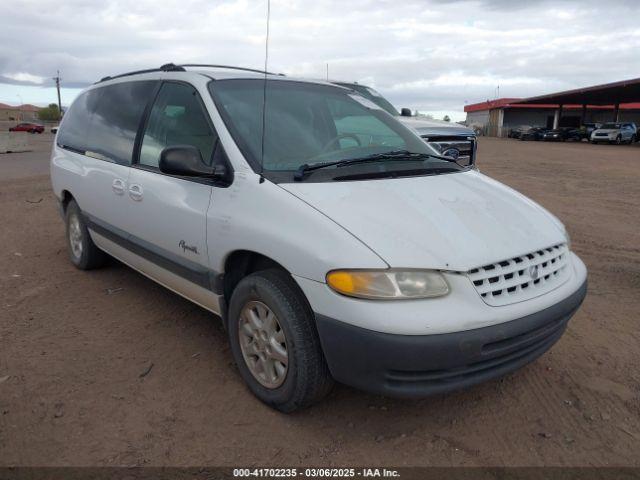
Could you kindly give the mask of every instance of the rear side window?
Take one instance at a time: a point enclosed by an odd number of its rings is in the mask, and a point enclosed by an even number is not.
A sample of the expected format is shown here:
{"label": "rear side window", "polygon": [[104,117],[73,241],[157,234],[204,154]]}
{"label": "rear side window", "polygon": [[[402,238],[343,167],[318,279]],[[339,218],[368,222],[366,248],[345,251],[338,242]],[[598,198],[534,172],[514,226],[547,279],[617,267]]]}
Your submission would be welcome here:
{"label": "rear side window", "polygon": [[120,83],[102,87],[85,92],[75,101],[64,122],[59,137],[59,145],[101,159],[127,165],[131,164],[136,135],[141,119],[155,89],[156,82],[150,81]]}
{"label": "rear side window", "polygon": [[99,96],[99,90],[94,89],[83,93],[74,101],[69,111],[65,113],[64,120],[58,135],[58,144],[62,147],[84,154],[87,149],[88,133],[93,113],[97,106],[97,100]]}
{"label": "rear side window", "polygon": [[217,137],[208,120],[207,115],[200,98],[194,87],[183,83],[168,82],[163,85],[153,106],[143,138],[139,160],[140,164],[152,167],[158,167],[161,150],[168,146],[179,145],[190,145],[198,148],[205,163],[210,165],[215,144]]}
{"label": "rear side window", "polygon": [[156,82],[146,81],[115,84],[100,89],[100,98],[91,125],[88,150],[116,163],[127,164],[131,163],[136,134],[145,109],[152,96]]}

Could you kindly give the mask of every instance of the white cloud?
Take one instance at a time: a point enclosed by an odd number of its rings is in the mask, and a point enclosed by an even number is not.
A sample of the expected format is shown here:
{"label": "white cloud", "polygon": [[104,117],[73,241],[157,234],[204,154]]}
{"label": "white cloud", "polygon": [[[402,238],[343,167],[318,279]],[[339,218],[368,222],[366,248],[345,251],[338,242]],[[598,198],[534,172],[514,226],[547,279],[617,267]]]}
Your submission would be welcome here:
{"label": "white cloud", "polygon": [[25,82],[30,83],[41,84],[44,82],[44,78],[40,76],[31,74],[26,72],[20,72],[18,73],[5,73],[4,76],[8,78],[17,82]]}

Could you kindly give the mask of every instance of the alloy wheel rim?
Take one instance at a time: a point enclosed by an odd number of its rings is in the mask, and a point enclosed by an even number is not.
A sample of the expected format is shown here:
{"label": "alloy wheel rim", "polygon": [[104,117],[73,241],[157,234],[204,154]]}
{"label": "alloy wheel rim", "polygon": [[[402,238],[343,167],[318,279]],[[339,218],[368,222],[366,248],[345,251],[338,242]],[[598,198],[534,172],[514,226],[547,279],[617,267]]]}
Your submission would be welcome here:
{"label": "alloy wheel rim", "polygon": [[83,247],[82,242],[82,233],[79,220],[77,215],[71,215],[69,223],[69,241],[72,253],[75,258],[78,259],[82,256]]}
{"label": "alloy wheel rim", "polygon": [[257,301],[250,301],[245,305],[240,314],[238,325],[240,346],[244,361],[253,377],[262,385],[267,388],[274,389],[280,386],[285,381],[288,370],[289,358],[285,334],[274,312],[264,303]]}

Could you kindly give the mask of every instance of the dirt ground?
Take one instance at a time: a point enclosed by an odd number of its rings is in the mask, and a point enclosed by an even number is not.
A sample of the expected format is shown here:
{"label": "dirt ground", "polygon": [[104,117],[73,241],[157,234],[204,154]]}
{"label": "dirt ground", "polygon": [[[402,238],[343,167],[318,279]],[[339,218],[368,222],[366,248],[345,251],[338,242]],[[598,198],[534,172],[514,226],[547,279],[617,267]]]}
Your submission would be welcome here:
{"label": "dirt ground", "polygon": [[535,199],[561,218],[572,236],[573,248],[589,266],[589,294],[558,345],[536,362],[503,379],[462,392],[415,401],[385,399],[339,385],[323,404],[292,415],[282,415],[264,406],[247,391],[236,372],[223,330],[216,318],[119,263],[91,273],[75,270],[67,259],[61,222],[48,181],[48,157],[51,135],[37,136],[35,152],[0,156],[0,465],[64,466],[155,465],[314,466],[349,465],[580,466],[640,465],[640,146],[595,146],[587,144],[552,144],[480,138],[479,169]]}

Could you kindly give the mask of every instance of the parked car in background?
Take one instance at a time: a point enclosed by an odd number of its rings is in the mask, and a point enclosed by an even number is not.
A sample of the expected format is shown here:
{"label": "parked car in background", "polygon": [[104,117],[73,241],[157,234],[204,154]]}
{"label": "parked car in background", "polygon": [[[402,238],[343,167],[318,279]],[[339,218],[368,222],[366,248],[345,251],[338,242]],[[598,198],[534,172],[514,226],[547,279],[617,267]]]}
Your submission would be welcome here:
{"label": "parked car in background", "polygon": [[634,143],[637,139],[637,128],[634,122],[612,122],[603,124],[601,127],[593,131],[590,138],[592,143],[596,143],[603,142],[620,144],[625,143]]}
{"label": "parked car in background", "polygon": [[337,81],[332,83],[351,89],[371,101],[390,114],[396,117],[402,123],[418,132],[421,137],[440,154],[454,158],[464,164],[472,164],[476,151],[476,132],[472,129],[456,123],[416,116],[412,116],[410,109],[403,109],[400,115],[393,105],[378,92],[372,88],[356,83]]}
{"label": "parked car in background", "polygon": [[579,129],[581,136],[582,139],[587,139],[587,141],[589,141],[592,133],[593,133],[593,131],[601,127],[602,123],[583,123],[585,124],[581,125]]}
{"label": "parked car in background", "polygon": [[58,125],[51,127],[50,131],[51,131],[52,134],[56,134],[59,129],[59,125]]}
{"label": "parked car in background", "polygon": [[40,124],[33,123],[27,122],[23,122],[9,129],[10,132],[21,132],[38,133],[40,134],[44,132],[44,126]]}
{"label": "parked car in background", "polygon": [[542,138],[543,141],[581,141],[582,137],[580,130],[572,127],[562,127],[557,129],[549,130],[543,133]]}
{"label": "parked car in background", "polygon": [[519,138],[522,141],[530,140],[537,141],[542,140],[543,136],[548,130],[547,128],[543,127],[532,127],[527,130],[522,131]]}
{"label": "parked car in background", "polygon": [[[560,338],[587,293],[587,267],[572,250],[568,233],[559,219],[532,200],[474,169],[439,155],[412,130],[358,93],[334,85],[248,71],[169,65],[157,69],[105,78],[78,95],[65,116],[51,153],[51,182],[65,226],[69,260],[81,271],[102,266],[108,254],[221,317],[230,341],[230,354],[250,391],[269,406],[288,413],[321,400],[337,381],[384,396],[419,397],[465,388],[518,370],[547,352]],[[86,286],[80,281],[66,287],[81,296]]]}
{"label": "parked car in background", "polygon": [[526,131],[532,128],[530,125],[519,125],[521,126],[514,127],[509,129],[507,137],[510,138],[519,139],[523,131]]}

